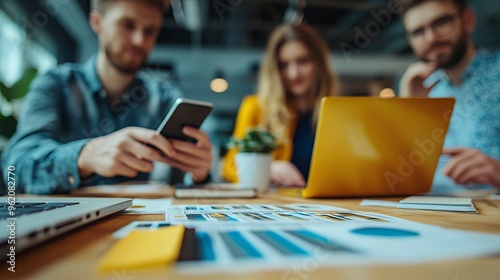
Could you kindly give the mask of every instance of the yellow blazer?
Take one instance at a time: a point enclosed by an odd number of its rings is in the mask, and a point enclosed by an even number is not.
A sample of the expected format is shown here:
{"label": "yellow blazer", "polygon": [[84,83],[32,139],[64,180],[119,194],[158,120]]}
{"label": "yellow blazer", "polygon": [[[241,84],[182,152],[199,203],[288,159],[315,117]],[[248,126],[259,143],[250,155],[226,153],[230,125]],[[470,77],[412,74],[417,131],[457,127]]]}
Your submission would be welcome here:
{"label": "yellow blazer", "polygon": [[[241,138],[245,136],[248,128],[252,128],[262,124],[262,113],[260,105],[258,103],[258,99],[256,95],[251,95],[244,98],[240,107],[238,113],[233,134],[234,137]],[[231,182],[237,182],[238,180],[236,165],[235,160],[236,149],[234,147],[228,151],[223,160],[222,177],[225,180]],[[272,153],[274,160],[290,160],[292,155],[292,141],[296,125],[296,118],[294,118],[288,128],[288,135],[289,141],[280,145],[280,147]]]}

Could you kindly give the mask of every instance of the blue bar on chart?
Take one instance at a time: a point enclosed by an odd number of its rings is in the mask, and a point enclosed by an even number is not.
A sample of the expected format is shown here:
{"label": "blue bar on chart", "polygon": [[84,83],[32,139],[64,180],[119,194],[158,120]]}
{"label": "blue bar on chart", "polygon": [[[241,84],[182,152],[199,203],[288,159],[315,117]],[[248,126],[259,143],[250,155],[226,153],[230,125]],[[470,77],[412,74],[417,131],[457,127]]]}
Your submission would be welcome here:
{"label": "blue bar on chart", "polygon": [[286,232],[309,243],[327,250],[335,252],[355,252],[354,250],[350,249],[343,245],[337,243],[323,236],[317,234],[313,232],[306,230],[291,230]]}
{"label": "blue bar on chart", "polygon": [[254,234],[264,241],[269,245],[281,253],[288,256],[292,255],[296,255],[305,256],[310,255],[305,250],[298,246],[293,243],[284,237],[273,231],[253,231],[252,233]]}
{"label": "blue bar on chart", "polygon": [[227,247],[235,259],[261,258],[264,256],[239,232],[237,231],[232,231],[228,232],[219,233],[224,242]]}

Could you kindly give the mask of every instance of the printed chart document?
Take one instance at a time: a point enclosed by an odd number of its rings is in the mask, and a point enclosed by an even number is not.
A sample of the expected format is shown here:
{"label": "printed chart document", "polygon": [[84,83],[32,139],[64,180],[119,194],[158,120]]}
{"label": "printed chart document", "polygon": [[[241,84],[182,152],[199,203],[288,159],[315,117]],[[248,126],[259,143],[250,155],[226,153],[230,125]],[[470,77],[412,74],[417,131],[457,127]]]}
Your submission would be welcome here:
{"label": "printed chart document", "polygon": [[163,227],[182,224],[195,230],[200,252],[200,260],[187,262],[177,263],[176,268],[181,272],[191,274],[201,274],[213,271],[284,269],[292,269],[294,265],[300,265],[309,260],[320,266],[332,266],[374,264],[407,264],[483,256],[500,253],[500,235],[488,234],[448,229],[409,221],[385,215],[356,211],[325,205],[303,204],[276,205],[264,204],[247,204],[243,205],[229,204],[212,205],[175,205],[168,207],[165,213],[166,220],[157,222],[133,222],[115,233],[116,238],[124,238],[130,231],[141,230],[156,230]]}

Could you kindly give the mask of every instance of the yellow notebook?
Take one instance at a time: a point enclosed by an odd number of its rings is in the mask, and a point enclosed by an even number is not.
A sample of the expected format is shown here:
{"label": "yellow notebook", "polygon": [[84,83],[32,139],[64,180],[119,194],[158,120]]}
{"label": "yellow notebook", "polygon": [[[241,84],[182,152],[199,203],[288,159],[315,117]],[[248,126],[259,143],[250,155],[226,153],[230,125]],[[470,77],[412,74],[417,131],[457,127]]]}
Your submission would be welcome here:
{"label": "yellow notebook", "polygon": [[130,232],[127,236],[120,240],[108,251],[99,264],[100,271],[110,271],[116,269],[126,269],[141,268],[159,266],[164,266],[177,260],[180,252],[185,230],[184,226],[173,226],[162,228],[155,230],[137,230]]}

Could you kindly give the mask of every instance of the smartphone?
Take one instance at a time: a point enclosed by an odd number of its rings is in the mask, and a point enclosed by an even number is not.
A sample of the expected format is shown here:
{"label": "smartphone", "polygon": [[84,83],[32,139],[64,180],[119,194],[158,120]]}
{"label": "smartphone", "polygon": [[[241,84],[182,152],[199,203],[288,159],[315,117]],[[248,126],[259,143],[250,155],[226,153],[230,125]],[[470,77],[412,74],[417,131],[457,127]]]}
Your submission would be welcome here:
{"label": "smartphone", "polygon": [[170,139],[175,139],[184,140],[196,143],[196,139],[191,138],[183,134],[182,129],[186,126],[200,128],[200,127],[213,108],[213,104],[209,102],[200,101],[181,98],[177,98],[173,105],[158,128],[156,132]]}

